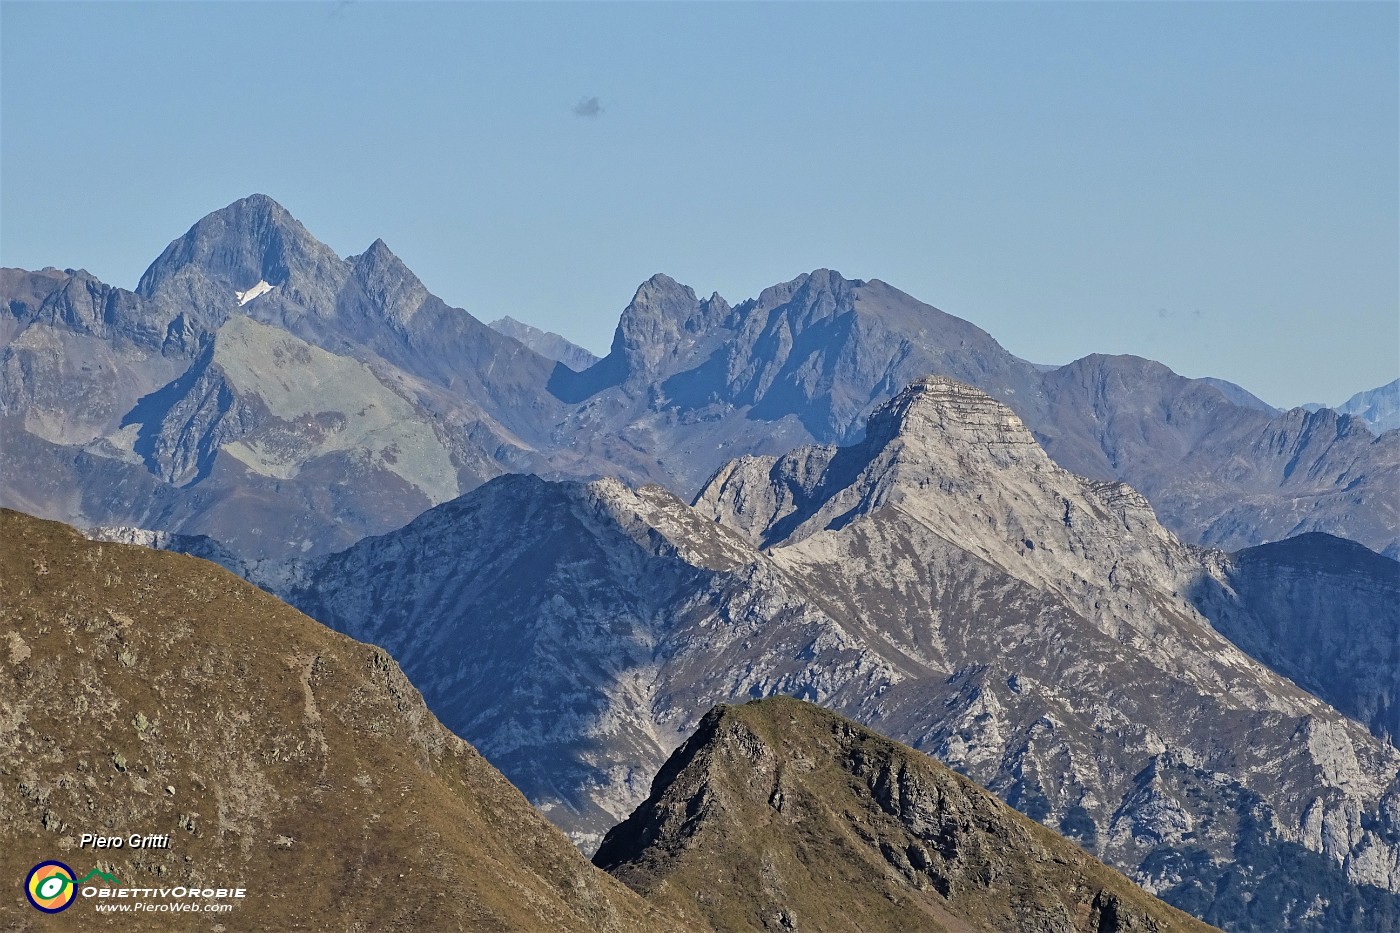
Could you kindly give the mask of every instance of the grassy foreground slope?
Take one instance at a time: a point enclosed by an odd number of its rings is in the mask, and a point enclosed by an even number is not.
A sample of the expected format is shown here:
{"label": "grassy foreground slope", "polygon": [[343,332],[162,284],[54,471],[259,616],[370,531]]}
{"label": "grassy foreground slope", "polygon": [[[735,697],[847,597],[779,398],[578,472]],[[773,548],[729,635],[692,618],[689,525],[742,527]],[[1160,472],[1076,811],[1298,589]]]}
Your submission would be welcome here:
{"label": "grassy foreground slope", "polygon": [[[65,526],[6,511],[0,514],[0,928],[8,930],[466,930],[653,931],[673,928],[639,897],[590,864],[474,749],[442,727],[386,653],[339,635],[209,562],[144,548],[92,542]],[[45,915],[27,905],[21,884],[34,863],[58,858],[82,875],[96,866],[130,887],[243,886],[247,893],[227,914],[99,914],[94,900],[81,898],[61,914]],[[171,834],[169,849],[79,849],[79,835]]]}

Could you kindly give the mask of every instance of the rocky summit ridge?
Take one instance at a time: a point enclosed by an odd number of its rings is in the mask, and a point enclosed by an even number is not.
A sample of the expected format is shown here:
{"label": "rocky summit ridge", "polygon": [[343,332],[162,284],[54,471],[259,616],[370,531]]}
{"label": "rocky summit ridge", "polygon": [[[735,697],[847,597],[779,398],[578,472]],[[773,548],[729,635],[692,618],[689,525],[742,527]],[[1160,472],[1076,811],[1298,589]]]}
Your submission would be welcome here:
{"label": "rocky summit ridge", "polygon": [[[780,457],[743,457],[717,472],[691,507],[658,486],[635,491],[615,482],[552,483],[536,478],[500,478],[392,533],[311,564],[287,597],[315,617],[399,655],[432,707],[514,779],[533,801],[586,848],[648,794],[644,782],[713,704],[785,693],[818,703],[943,760],[1034,818],[1066,834],[1170,903],[1230,930],[1350,930],[1361,915],[1379,931],[1400,925],[1400,752],[1240,647],[1247,642],[1198,593],[1206,584],[1228,587],[1245,612],[1269,614],[1269,591],[1232,586],[1220,553],[1185,546],[1158,523],[1149,504],[1130,487],[1078,477],[1051,462],[1007,406],[966,385],[936,377],[916,382],[876,412],[862,440],[847,447],[805,447]],[[1330,589],[1339,626],[1371,609]]]}
{"label": "rocky summit ridge", "polygon": [[[644,899],[588,862],[472,747],[443,728],[386,653],[336,634],[204,560],[84,538],[71,528],[0,510],[0,530],[9,546],[0,553],[0,737],[0,870],[19,879],[38,861],[57,857],[101,889],[121,889],[135,901],[169,902],[174,888],[243,889],[215,925],[216,930],[446,930],[730,933],[739,928],[724,917],[687,912],[678,877],[667,882],[672,898]],[[1078,879],[1068,901],[1081,929],[1138,929],[1136,918],[1168,918],[1161,930],[1205,928],[1175,924],[1175,913],[1062,840],[1013,815],[990,796],[904,748],[898,786],[912,804],[925,776],[986,817],[969,836],[945,818],[939,838],[910,843],[908,852],[929,851],[932,886],[909,872],[869,890],[907,899],[877,902],[885,927],[1044,933],[1042,904],[1058,905],[1031,885],[1015,883],[1010,913],[1002,878]],[[763,848],[717,825],[699,843],[743,878],[752,861],[767,863],[785,833],[816,856],[811,868],[848,877],[871,871],[872,855],[849,845],[850,832],[836,822],[808,821],[797,834],[779,826]],[[831,758],[826,735],[791,729],[763,760],[791,777],[779,793],[777,809],[791,818],[805,801],[802,774],[825,778]],[[802,902],[800,924],[788,904],[788,929],[869,931],[868,918],[835,912],[823,919]],[[131,919],[96,912],[85,894],[56,923],[75,930],[131,927]],[[49,929],[52,923],[15,894],[0,904],[0,925],[17,930]],[[167,846],[83,848],[82,833],[105,837],[151,836]],[[886,781],[866,789],[852,786],[851,804],[872,813],[890,804]],[[140,929],[190,929],[191,914],[149,911]],[[632,857],[646,863],[669,857],[667,840],[657,839],[650,855],[634,834],[621,833]],[[705,719],[687,749],[711,743],[710,722],[735,716],[723,708]],[[824,723],[831,715],[793,701],[776,711]],[[689,896],[707,902],[716,891],[713,877],[695,877]],[[883,756],[894,746],[863,732],[859,744]],[[929,909],[972,922],[928,927]],[[1000,874],[980,884],[986,866]]]}
{"label": "rocky summit ridge", "polygon": [[1170,591],[1177,568],[1192,565],[1195,557],[1160,526],[1148,502],[1128,486],[1079,478],[1052,462],[1011,409],[983,392],[945,377],[926,377],[910,385],[871,415],[864,440],[848,448],[800,448],[780,458],[740,458],[720,470],[699,494],[694,507],[721,524],[744,529],[758,546],[786,555],[790,548],[816,553],[830,537],[822,534],[885,510],[893,510],[1025,583],[1057,592],[1090,614],[1104,599],[1105,573],[1111,577],[1111,587],[1130,590],[1135,583]]}
{"label": "rocky summit ridge", "polygon": [[[0,501],[74,523],[212,536],[251,562],[333,549],[398,526],[429,507],[507,471],[583,480],[613,474],[635,485],[658,483],[689,499],[712,472],[737,455],[776,456],[805,445],[859,442],[871,414],[911,381],[933,372],[979,388],[1010,407],[1060,466],[1101,482],[1128,482],[1151,501],[1162,523],[1187,542],[1238,548],[1313,530],[1348,537],[1392,556],[1400,554],[1400,435],[1375,435],[1358,419],[1331,411],[1279,413],[1228,383],[1186,379],[1149,360],[1100,354],[1047,370],[1013,356],[984,331],[883,283],[816,269],[734,305],[657,273],[642,284],[621,314],[610,352],[597,362],[540,332],[493,328],[436,297],[380,239],[352,258],[340,258],[272,198],[254,194],[203,217],[156,258],[133,292],[107,285],[80,271],[0,272],[0,447],[7,474]],[[312,360],[299,350],[298,372],[314,385],[337,381],[350,363],[367,369],[377,383],[337,386],[334,404],[288,418],[260,416],[252,389],[211,391],[197,370],[226,327],[262,324],[327,355]],[[339,426],[384,400],[396,395],[435,436],[384,441]],[[150,448],[196,452],[205,467],[176,481]],[[237,457],[241,444],[284,447],[275,477],[262,458]],[[391,469],[396,458],[415,458],[430,447],[427,472]],[[340,508],[352,513],[344,522],[326,521],[328,484]],[[260,430],[276,437],[254,443],[242,434]],[[117,501],[103,492],[119,485],[130,493]]]}

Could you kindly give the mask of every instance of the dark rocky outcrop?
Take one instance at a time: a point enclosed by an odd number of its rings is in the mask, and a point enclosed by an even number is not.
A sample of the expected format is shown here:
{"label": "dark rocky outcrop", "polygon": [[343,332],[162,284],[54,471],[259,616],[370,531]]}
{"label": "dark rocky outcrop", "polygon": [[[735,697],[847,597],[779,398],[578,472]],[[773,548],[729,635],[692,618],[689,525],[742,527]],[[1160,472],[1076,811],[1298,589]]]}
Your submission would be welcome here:
{"label": "dark rocky outcrop", "polygon": [[1247,652],[1368,727],[1379,738],[1394,745],[1400,743],[1400,564],[1356,543],[1320,533],[1311,533],[1218,557],[1214,574],[1202,577],[1196,587],[1195,603],[1219,630]]}

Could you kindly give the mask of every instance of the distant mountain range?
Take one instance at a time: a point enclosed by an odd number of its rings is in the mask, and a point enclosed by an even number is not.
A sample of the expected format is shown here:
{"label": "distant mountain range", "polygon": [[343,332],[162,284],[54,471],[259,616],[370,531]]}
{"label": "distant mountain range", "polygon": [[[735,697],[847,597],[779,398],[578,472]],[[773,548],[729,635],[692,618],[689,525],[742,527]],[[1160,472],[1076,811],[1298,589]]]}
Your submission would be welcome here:
{"label": "distant mountain range", "polygon": [[328,553],[387,530],[504,472],[659,483],[688,498],[727,460],[743,454],[778,455],[803,444],[858,441],[868,415],[907,383],[928,374],[952,376],[1010,405],[1059,464],[1095,479],[1128,482],[1148,497],[1166,525],[1187,541],[1239,549],[1313,530],[1350,538],[1393,556],[1400,554],[1400,435],[1374,436],[1361,421],[1329,410],[1276,413],[1243,390],[1220,381],[1184,379],[1158,364],[1132,357],[1093,356],[1047,371],[1010,354],[983,331],[878,281],[848,280],[826,269],[803,275],[733,307],[717,294],[705,299],[661,274],[643,283],[621,317],[610,353],[597,362],[551,335],[503,320],[493,329],[436,298],[379,240],[358,256],[340,259],[272,199],[257,194],[208,215],[163,251],[132,293],[100,283],[85,272],[5,270],[0,276],[0,454],[6,472],[0,502],[74,523],[207,535],[247,560]]}
{"label": "distant mountain range", "polygon": [[[1059,367],[1021,361],[980,329],[884,284],[817,269],[735,305],[656,274],[637,289],[603,358],[507,317],[490,326],[434,297],[382,241],[341,259],[267,196],[253,195],[202,219],[152,263],[133,293],[76,270],[0,270],[0,504],[83,527],[93,543],[30,519],[5,515],[5,604],[19,627],[9,646],[23,756],[21,839],[31,845],[93,803],[56,776],[139,760],[100,792],[132,791],[137,816],[168,815],[159,780],[200,789],[176,822],[261,840],[255,808],[303,798],[348,836],[329,841],[341,863],[371,869],[361,796],[383,774],[402,790],[395,826],[430,808],[440,840],[430,852],[390,836],[385,857],[417,872],[420,858],[484,863],[457,878],[476,899],[411,916],[386,901],[383,923],[549,928],[828,929],[817,918],[858,906],[874,929],[899,929],[909,918],[948,929],[1165,930],[1192,926],[918,756],[927,752],[1188,913],[1231,931],[1400,931],[1400,430],[1383,431],[1392,386],[1335,410],[1275,410],[1237,385],[1183,377],[1148,359],[1095,354]],[[117,713],[89,744],[33,745],[69,726],[37,712],[34,690]],[[392,658],[335,638],[265,594],[126,543],[184,552],[216,562]],[[504,773],[545,816],[643,897],[610,881],[543,825],[494,771],[426,715],[395,660],[436,716]],[[225,698],[227,748],[173,730],[205,697]],[[356,785],[329,802],[313,773]],[[303,872],[295,833],[281,868]]]}
{"label": "distant mountain range", "polygon": [[[942,377],[926,377],[878,408],[855,444],[736,459],[715,474],[691,507],[664,488],[501,477],[393,532],[308,564],[282,592],[311,616],[392,652],[442,720],[482,750],[548,817],[588,847],[647,795],[647,779],[714,703],[781,694],[818,702],[938,757],[1119,868],[1165,900],[1230,930],[1350,930],[1360,910],[1381,930],[1400,930],[1400,754],[1394,746],[1394,645],[1400,632],[1399,565],[1356,545],[1316,535],[1231,556],[1185,546],[1160,525],[1147,501],[1128,486],[1076,476],[1052,462],[1010,409],[975,389]],[[1340,674],[1360,658],[1357,680]]]}
{"label": "distant mountain range", "polygon": [[548,359],[555,360],[576,371],[581,371],[591,367],[599,361],[599,357],[586,349],[574,344],[558,334],[545,331],[506,316],[490,323],[492,328],[505,335],[513,338]]}
{"label": "distant mountain range", "polygon": [[1379,433],[1393,430],[1400,429],[1400,378],[1385,385],[1368,391],[1358,392],[1337,408],[1339,412],[1359,417]]}
{"label": "distant mountain range", "polygon": [[[0,871],[15,880],[41,860],[62,857],[79,873],[103,865],[102,888],[124,892],[210,886],[245,889],[217,926],[225,930],[450,930],[729,933],[777,928],[855,933],[920,929],[990,933],[1118,933],[1208,930],[927,758],[796,700],[714,711],[687,745],[687,769],[658,776],[658,797],[614,836],[619,873],[642,897],[588,862],[477,751],[436,722],[396,664],[383,651],[336,634],[208,563],[183,556],[85,540],[72,528],[0,511],[0,616],[4,617],[0,695],[7,741],[0,743],[0,769],[11,778],[0,807]],[[171,835],[169,848],[79,850],[78,833]],[[772,814],[762,839],[731,831],[738,797]],[[696,784],[699,825],[667,821],[657,811]],[[13,894],[0,910],[7,929],[35,929],[40,917]],[[189,914],[151,911],[138,925],[143,930],[190,930]],[[771,798],[734,756],[762,751],[765,781],[781,780]],[[862,816],[861,822],[802,819],[822,813],[819,794]],[[877,908],[820,916],[816,899]],[[724,891],[689,866],[725,866]],[[93,907],[78,901],[66,919],[82,928]],[[854,783],[840,788],[822,780],[847,769]],[[667,874],[658,884],[642,883],[650,870]],[[665,827],[665,836],[648,840],[647,825]],[[866,842],[855,834],[867,826],[880,834]]]}

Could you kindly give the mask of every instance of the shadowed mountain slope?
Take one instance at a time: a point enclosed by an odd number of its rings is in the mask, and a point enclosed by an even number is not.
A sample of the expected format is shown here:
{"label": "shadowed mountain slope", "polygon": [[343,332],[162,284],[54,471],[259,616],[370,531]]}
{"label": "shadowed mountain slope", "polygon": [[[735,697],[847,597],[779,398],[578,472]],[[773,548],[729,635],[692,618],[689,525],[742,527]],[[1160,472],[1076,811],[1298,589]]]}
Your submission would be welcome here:
{"label": "shadowed mountain slope", "polygon": [[1218,557],[1211,575],[1204,576],[1194,592],[1195,603],[1220,631],[1252,655],[1367,726],[1379,738],[1395,746],[1400,738],[1400,564],[1344,539],[1312,533]]}
{"label": "shadowed mountain slope", "polygon": [[[1217,570],[1213,559],[1165,531],[1145,499],[1129,487],[1075,476],[1051,461],[1012,410],[967,385],[931,376],[912,384],[871,416],[862,440],[847,447],[808,447],[780,457],[740,457],[718,472],[690,508],[660,487],[500,478],[392,533],[307,565],[288,597],[318,619],[395,652],[438,715],[494,760],[548,816],[587,848],[646,796],[646,780],[712,705],[784,693],[820,703],[940,758],[1027,814],[1064,832],[1162,898],[1230,930],[1347,930],[1362,909],[1378,931],[1400,925],[1400,850],[1395,843],[1400,753],[1228,641],[1192,603],[1192,587]],[[1278,878],[1310,879],[1290,894]]]}
{"label": "shadowed mountain slope", "polygon": [[1166,525],[1186,541],[1233,550],[1314,531],[1350,538],[1392,556],[1400,556],[1400,433],[1377,436],[1359,419],[1324,408],[1311,413],[1299,408],[1273,414],[1228,402],[1214,385],[1176,375],[1160,363],[1134,357],[1093,355],[1046,374],[1043,381],[1050,414],[1044,422],[1026,419],[1053,458],[1066,468],[1093,478],[1123,480],[1147,497]]}

